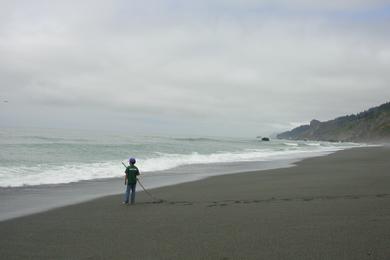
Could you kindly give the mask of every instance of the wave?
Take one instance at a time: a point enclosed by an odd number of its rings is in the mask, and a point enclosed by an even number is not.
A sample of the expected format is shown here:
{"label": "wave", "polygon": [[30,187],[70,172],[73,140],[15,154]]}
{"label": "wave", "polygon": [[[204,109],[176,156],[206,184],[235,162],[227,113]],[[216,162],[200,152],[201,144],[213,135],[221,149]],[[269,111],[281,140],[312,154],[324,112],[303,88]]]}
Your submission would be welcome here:
{"label": "wave", "polygon": [[172,140],[180,141],[197,142],[226,142],[223,140],[211,138],[191,138],[187,137],[189,138],[172,138]]}
{"label": "wave", "polygon": [[88,140],[87,139],[79,138],[71,138],[53,137],[35,136],[37,135],[33,136],[21,136],[21,138],[31,140],[41,141],[48,142],[58,143],[75,142],[88,142]]}
{"label": "wave", "polygon": [[284,142],[284,145],[289,146],[299,146],[299,144],[297,143],[286,142],[285,144]]}
{"label": "wave", "polygon": [[305,143],[305,145],[310,146],[321,146],[321,143]]}
{"label": "wave", "polygon": [[[208,154],[203,154],[196,152],[185,154],[163,153],[154,153],[152,157],[138,159],[137,165],[143,173],[147,174],[151,172],[155,174],[161,171],[168,170],[180,166],[201,164],[224,163],[259,161],[271,161],[281,159],[296,159],[314,156],[316,154],[323,154],[347,148],[349,146],[309,147],[305,149],[297,149],[294,147],[276,150],[277,149],[249,149],[233,152],[219,152]],[[18,167],[14,166],[10,167],[0,167],[0,187],[17,187],[31,185],[55,184],[76,182],[86,180],[109,178],[123,176],[123,166],[119,160],[106,162],[92,163],[67,164],[60,166],[56,166],[45,164],[27,167]]]}
{"label": "wave", "polygon": [[56,184],[78,182],[78,181],[116,177],[123,175],[121,170],[123,170],[118,163],[118,165],[109,162],[107,163],[77,164],[72,165],[70,164],[59,166],[41,165],[30,167],[0,167],[0,187],[13,187],[28,186],[50,184]]}

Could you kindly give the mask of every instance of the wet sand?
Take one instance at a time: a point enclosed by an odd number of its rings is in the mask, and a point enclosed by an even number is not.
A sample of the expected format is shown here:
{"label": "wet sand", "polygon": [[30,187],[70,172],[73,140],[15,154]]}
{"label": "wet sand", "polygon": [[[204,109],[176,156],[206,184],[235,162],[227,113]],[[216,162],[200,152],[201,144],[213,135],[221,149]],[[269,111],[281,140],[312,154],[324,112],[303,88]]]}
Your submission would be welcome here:
{"label": "wet sand", "polygon": [[133,206],[121,205],[122,195],[110,196],[37,214],[0,222],[0,259],[202,259],[390,259],[390,147],[374,147],[345,150],[327,156],[308,159],[298,163],[296,167],[212,177],[204,180],[151,190],[154,196],[165,200],[161,203],[155,203],[144,193],[137,194],[137,204]]}

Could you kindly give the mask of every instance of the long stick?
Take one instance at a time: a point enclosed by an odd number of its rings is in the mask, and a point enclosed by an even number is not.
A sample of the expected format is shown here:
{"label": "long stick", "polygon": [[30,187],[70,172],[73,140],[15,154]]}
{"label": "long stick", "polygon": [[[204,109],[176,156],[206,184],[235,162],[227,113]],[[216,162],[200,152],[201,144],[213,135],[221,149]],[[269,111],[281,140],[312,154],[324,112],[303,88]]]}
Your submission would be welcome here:
{"label": "long stick", "polygon": [[[155,201],[159,202],[163,202],[165,200],[159,199],[158,199],[151,194],[151,193],[146,190],[146,189],[137,177],[137,181],[140,185],[146,194],[147,194]],[[124,166],[124,167],[128,168],[127,167],[122,161],[122,163]]]}
{"label": "long stick", "polygon": [[154,200],[158,202],[162,202],[163,201],[162,199],[158,199],[155,197],[150,193],[149,193],[140,181],[138,178],[137,181],[145,192],[146,193]]}

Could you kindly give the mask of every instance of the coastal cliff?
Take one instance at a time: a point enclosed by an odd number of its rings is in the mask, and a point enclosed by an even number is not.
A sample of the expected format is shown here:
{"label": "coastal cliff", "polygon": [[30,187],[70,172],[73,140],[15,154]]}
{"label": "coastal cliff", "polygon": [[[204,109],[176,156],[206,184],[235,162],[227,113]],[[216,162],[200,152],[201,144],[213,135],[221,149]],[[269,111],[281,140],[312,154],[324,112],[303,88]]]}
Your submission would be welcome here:
{"label": "coastal cliff", "polygon": [[278,134],[277,138],[282,139],[305,140],[337,141],[372,142],[390,141],[390,102],[381,105],[360,113],[339,117],[335,119],[323,122],[313,119],[309,125],[303,125],[288,131]]}

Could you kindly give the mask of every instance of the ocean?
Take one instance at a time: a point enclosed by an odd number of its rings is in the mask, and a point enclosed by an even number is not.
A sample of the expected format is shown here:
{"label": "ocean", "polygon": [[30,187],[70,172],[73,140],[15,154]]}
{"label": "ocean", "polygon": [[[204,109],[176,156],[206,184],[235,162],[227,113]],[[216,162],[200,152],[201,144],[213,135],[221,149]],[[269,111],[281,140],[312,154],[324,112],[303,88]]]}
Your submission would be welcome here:
{"label": "ocean", "polygon": [[[276,165],[282,160],[298,160],[303,158],[327,154],[335,151],[354,147],[363,146],[363,144],[306,141],[274,140],[267,142],[254,138],[240,138],[192,136],[135,136],[130,133],[102,133],[89,131],[50,129],[0,129],[0,187],[6,188],[62,184],[119,177],[123,176],[124,167],[121,162],[127,162],[129,157],[137,158],[137,164],[142,174],[149,182],[149,187],[157,187],[224,173],[260,169],[265,165]],[[168,181],[163,178],[169,170],[173,173]]]}

